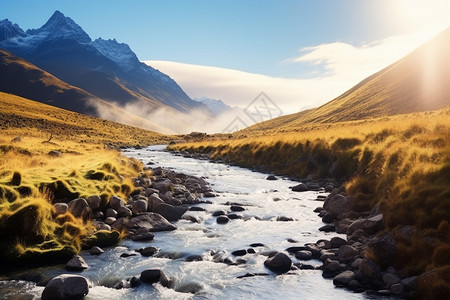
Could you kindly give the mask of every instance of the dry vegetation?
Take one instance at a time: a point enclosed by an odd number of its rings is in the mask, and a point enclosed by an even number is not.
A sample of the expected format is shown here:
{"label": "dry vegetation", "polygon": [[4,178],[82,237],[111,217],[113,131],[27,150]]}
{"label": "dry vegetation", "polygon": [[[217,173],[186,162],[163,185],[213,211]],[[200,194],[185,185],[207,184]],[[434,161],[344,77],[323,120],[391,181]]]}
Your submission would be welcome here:
{"label": "dry vegetation", "polygon": [[[251,131],[238,132],[232,140],[213,140],[187,144],[171,145],[171,149],[210,154],[213,159],[221,159],[244,167],[259,168],[263,167],[266,171],[303,178],[310,177],[320,178],[332,177],[346,180],[347,193],[356,196],[353,204],[354,210],[369,210],[377,205],[385,215],[386,229],[392,232],[398,243],[397,268],[405,270],[410,274],[419,274],[431,269],[447,270],[449,269],[450,255],[450,109],[440,111],[405,115],[360,121],[299,127],[292,131],[277,132]],[[447,277],[435,278],[432,288],[440,285],[448,289],[446,283]],[[410,224],[412,229],[406,237],[403,227]]]}
{"label": "dry vegetation", "polygon": [[118,151],[104,149],[104,145],[86,144],[81,145],[77,143],[55,139],[50,143],[43,143],[41,139],[26,137],[19,142],[11,142],[13,136],[2,134],[0,140],[0,257],[15,264],[27,263],[36,258],[53,261],[70,256],[79,251],[95,231],[90,221],[77,218],[68,213],[54,217],[53,202],[68,202],[76,198],[100,195],[105,204],[113,194],[126,199],[134,189],[131,178],[136,177],[142,170],[141,163],[121,156]]}
{"label": "dry vegetation", "polygon": [[145,130],[82,115],[53,107],[5,93],[0,93],[0,259],[2,266],[13,265],[61,261],[76,253],[96,239],[119,238],[119,233],[97,232],[90,221],[77,218],[68,213],[55,217],[53,202],[68,202],[76,198],[100,195],[105,205],[113,194],[126,199],[134,189],[132,178],[138,176],[143,166],[136,161],[122,156],[110,146],[142,146],[157,143],[167,143],[169,137]]}
{"label": "dry vegetation", "polygon": [[10,94],[0,92],[0,128],[2,132],[11,135],[25,137],[36,137],[46,141],[51,135],[53,138],[68,141],[73,141],[78,143],[113,144],[119,146],[125,146],[146,145],[160,143],[167,143],[171,138],[152,131],[125,125],[84,115],[47,105]]}

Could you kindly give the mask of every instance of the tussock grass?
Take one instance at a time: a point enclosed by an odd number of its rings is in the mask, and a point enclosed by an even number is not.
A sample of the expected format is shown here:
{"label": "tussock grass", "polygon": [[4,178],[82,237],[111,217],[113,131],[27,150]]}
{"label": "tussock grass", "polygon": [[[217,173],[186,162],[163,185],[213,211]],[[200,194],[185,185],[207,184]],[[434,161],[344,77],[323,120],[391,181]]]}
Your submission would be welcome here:
{"label": "tussock grass", "polygon": [[[20,142],[10,142],[15,136],[2,133],[0,138],[0,258],[15,264],[32,262],[37,259],[50,262],[65,259],[80,251],[82,247],[96,230],[90,222],[75,217],[69,213],[55,217],[52,204],[58,202],[68,202],[79,197],[87,197],[91,195],[100,195],[105,202],[114,194],[126,200],[135,188],[131,179],[143,171],[143,166],[138,161],[121,156],[119,152],[107,149],[102,145],[66,141],[54,138],[52,143],[42,143],[42,139],[24,136]],[[58,155],[51,155],[52,151],[57,151]]]}
{"label": "tussock grass", "polygon": [[[332,124],[307,125],[290,130],[274,131],[245,130],[235,134],[233,139],[204,141],[195,143],[170,145],[170,149],[206,153],[214,159],[221,159],[233,164],[301,178],[315,178],[332,177],[345,180],[348,193],[354,196],[353,209],[360,211],[370,210],[377,205],[384,213],[387,230],[393,231],[397,240],[399,252],[396,267],[406,270],[411,274],[418,274],[450,263],[447,252],[450,242],[447,223],[450,218],[450,110],[439,111]],[[401,233],[404,226],[411,226],[414,230],[406,239]]]}

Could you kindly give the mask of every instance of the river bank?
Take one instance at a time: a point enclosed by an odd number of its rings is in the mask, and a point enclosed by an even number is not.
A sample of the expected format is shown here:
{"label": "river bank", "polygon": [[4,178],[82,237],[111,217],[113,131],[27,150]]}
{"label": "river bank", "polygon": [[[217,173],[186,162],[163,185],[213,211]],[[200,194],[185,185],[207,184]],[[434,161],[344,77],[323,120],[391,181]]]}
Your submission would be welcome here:
{"label": "river bank", "polygon": [[[292,299],[320,293],[324,299],[331,299],[338,295],[352,299],[362,299],[364,295],[335,291],[331,282],[322,280],[319,261],[302,262],[285,250],[319,239],[329,239],[329,233],[316,230],[322,222],[312,211],[316,204],[321,191],[298,193],[288,188],[295,183],[287,180],[267,181],[266,175],[242,169],[177,157],[165,152],[142,149],[125,152],[128,156],[141,159],[144,164],[158,163],[162,169],[150,164],[156,174],[149,187],[142,188],[142,192],[152,189],[153,184],[167,182],[168,177],[172,178],[169,186],[177,184],[180,177],[188,178],[193,174],[207,176],[216,197],[203,199],[199,204],[186,204],[195,208],[187,211],[179,221],[169,223],[179,228],[173,231],[151,232],[154,236],[152,240],[141,240],[123,239],[118,246],[104,248],[104,254],[93,255],[86,251],[79,253],[89,267],[80,273],[64,270],[64,265],[27,272],[28,280],[39,274],[39,278],[48,280],[66,273],[85,276],[91,285],[86,299],[118,299],[125,298],[138,299],[144,295],[159,298],[190,298],[194,292],[196,297],[213,298],[235,298],[245,294],[247,298],[262,299],[271,299],[272,291],[277,290],[277,295]],[[265,263],[275,253],[285,253],[293,264],[286,275],[278,276],[276,272],[266,268]],[[131,289],[145,270],[161,270],[173,282],[169,289],[161,282],[150,285],[144,283]],[[41,295],[44,288],[42,284],[30,288],[32,295]],[[178,176],[168,167],[175,165],[185,171],[177,171]],[[226,225],[217,222],[225,216],[229,219]],[[135,194],[130,202],[137,202],[142,198]],[[143,256],[141,250],[145,249],[148,256]],[[165,184],[160,184],[163,193]]]}

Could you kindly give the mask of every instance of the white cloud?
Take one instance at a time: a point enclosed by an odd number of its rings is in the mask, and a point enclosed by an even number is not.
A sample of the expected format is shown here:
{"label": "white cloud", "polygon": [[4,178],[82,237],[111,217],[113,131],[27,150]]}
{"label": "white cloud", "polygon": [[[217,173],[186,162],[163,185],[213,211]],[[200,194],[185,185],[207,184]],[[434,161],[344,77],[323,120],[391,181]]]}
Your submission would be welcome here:
{"label": "white cloud", "polygon": [[292,113],[310,107],[317,106],[333,99],[365,78],[403,57],[439,31],[434,30],[431,34],[429,30],[391,37],[385,39],[356,46],[341,42],[330,43],[300,49],[300,56],[283,60],[286,62],[295,64],[300,63],[317,64],[318,68],[325,71],[310,79],[281,78],[216,67],[196,65],[167,61],[144,61],[148,64],[171,76],[191,97],[200,97],[205,96],[224,100],[227,104],[244,108],[261,92],[265,92],[285,113]]}

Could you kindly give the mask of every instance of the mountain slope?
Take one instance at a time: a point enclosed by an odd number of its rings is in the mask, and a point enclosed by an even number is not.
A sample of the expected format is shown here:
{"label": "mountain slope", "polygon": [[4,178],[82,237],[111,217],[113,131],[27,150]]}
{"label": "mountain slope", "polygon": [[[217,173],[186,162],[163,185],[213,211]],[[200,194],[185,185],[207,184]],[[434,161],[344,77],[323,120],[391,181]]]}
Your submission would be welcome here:
{"label": "mountain slope", "polygon": [[249,127],[247,131],[258,130],[289,130],[309,124],[321,124],[364,119],[376,117],[441,109],[450,106],[450,59],[448,55],[450,51],[450,27],[437,36],[400,60],[364,80],[337,98],[317,108],[295,114],[284,116]]}
{"label": "mountain slope", "polygon": [[120,44],[114,40],[107,40],[98,39],[93,42],[87,33],[71,19],[56,11],[48,21],[48,22],[38,29],[29,30],[25,33],[17,26],[6,20],[0,22],[0,47],[31,62],[40,68],[49,72],[67,83],[79,87],[92,94],[105,100],[123,105],[136,102],[150,109],[170,108],[187,114],[193,109],[208,109],[203,105],[189,98],[176,82],[166,75],[140,62],[127,44]]}
{"label": "mountain slope", "polygon": [[79,88],[70,85],[62,81],[49,73],[22,59],[6,51],[0,49],[0,91],[13,94],[57,107],[88,115],[95,116],[100,113],[106,116],[110,119],[116,119],[127,120],[126,124],[148,128],[161,132],[170,133],[174,132],[149,120],[145,119],[103,100],[96,97]]}

